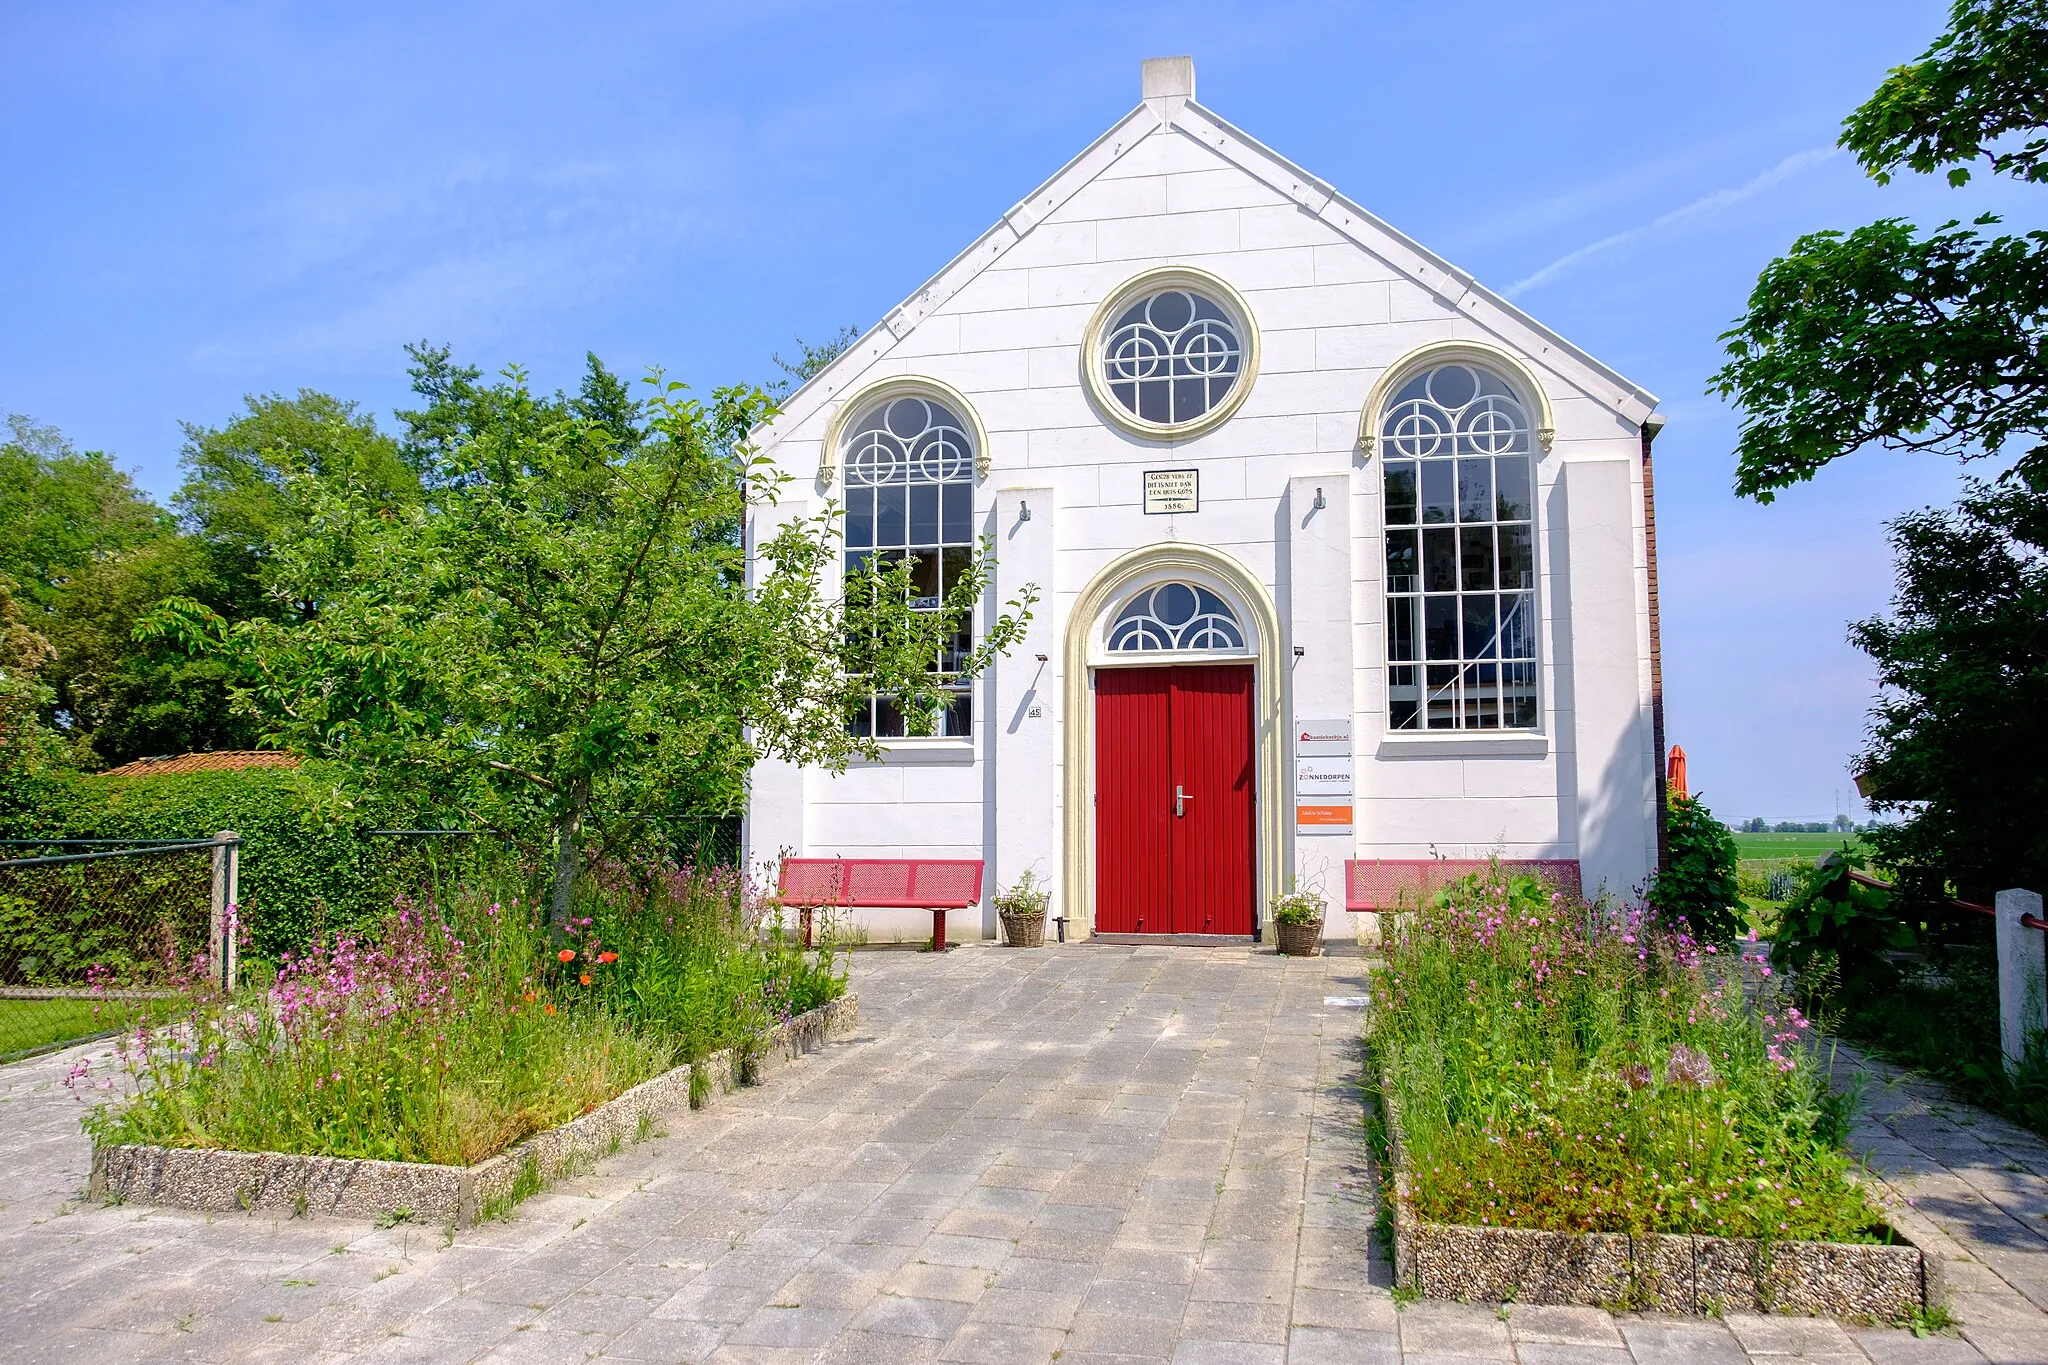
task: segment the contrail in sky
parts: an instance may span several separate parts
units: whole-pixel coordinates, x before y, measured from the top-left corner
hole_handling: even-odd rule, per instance
[[[1826,146],[1796,152],[1740,186],[1718,190],[1666,213],[1647,224],[1616,233],[1568,253],[1507,288],[1505,295],[1512,298],[1554,279],[1586,259],[1672,225],[1704,216],[1756,196],[1808,168],[1840,154],[1840,147]]]

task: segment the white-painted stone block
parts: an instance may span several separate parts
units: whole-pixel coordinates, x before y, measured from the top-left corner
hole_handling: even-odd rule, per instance
[[[1167,213],[1167,178],[1163,176],[1145,176],[1096,181],[1084,187],[1048,216],[1048,222],[1073,222],[1090,219],[1118,219]]]
[[[1337,245],[1343,240],[1326,224],[1296,204],[1288,203],[1243,209],[1239,221],[1241,249],[1252,250],[1286,247],[1317,247]]]
[[[1033,228],[1010,256],[1007,262],[1012,269],[1025,270],[1055,265],[1097,260],[1096,236],[1098,224],[1093,220],[1071,222],[1051,221]]]
[[[961,318],[961,344],[963,350],[1014,349],[1054,346],[1078,347],[1092,309],[1084,305],[967,315]]]
[[[1120,157],[1101,175],[1103,179],[1138,177],[1226,168],[1237,174],[1242,173],[1194,139],[1176,130],[1163,128],[1148,135]]]
[[[1239,247],[1239,210],[1166,215],[1092,223],[1096,248],[1093,259],[1106,260],[1182,257],[1195,253],[1234,251]]]
[[[1331,285],[1391,281],[1398,277],[1387,262],[1349,241],[1313,247],[1314,283]]]
[[[2007,1070],[2017,1070],[2031,1050],[2048,1046],[2042,1035],[2048,1032],[2048,932],[2026,925],[2026,920],[2042,921],[2043,901],[2041,893],[2022,889],[1998,891],[1995,900],[2001,1051]]]
[[[1277,191],[1234,167],[1220,167],[1216,169],[1181,173],[1163,177],[1166,191],[1165,210],[1176,213],[1238,208],[1292,206]]]
[[[1331,328],[1371,328],[1383,326],[1389,317],[1389,286],[1383,282],[1367,282],[1262,292],[1256,299],[1261,326],[1274,329]]]

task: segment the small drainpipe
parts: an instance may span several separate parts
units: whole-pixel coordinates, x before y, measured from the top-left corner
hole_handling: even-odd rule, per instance
[[[1659,583],[1652,446],[1668,420],[1662,414],[1650,414],[1641,427],[1641,450],[1647,569],[1652,714],[1656,800],[1655,818],[1658,871],[1664,871],[1669,866],[1667,758],[1661,650]]]

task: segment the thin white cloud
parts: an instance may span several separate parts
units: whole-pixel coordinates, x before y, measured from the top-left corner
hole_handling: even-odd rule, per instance
[[[1649,223],[1614,234],[1568,253],[1507,288],[1506,296],[1513,298],[1555,279],[1589,259],[1663,229],[1675,225],[1708,216],[1763,193],[1807,169],[1840,155],[1840,148],[1829,145],[1796,152],[1739,186],[1717,190],[1661,215]]]

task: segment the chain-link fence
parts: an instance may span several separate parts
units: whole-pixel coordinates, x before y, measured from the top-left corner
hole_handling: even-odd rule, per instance
[[[0,847],[0,957],[0,1059],[107,1032],[168,1011],[183,986],[221,970],[221,952],[212,939],[222,933],[224,907],[231,902],[232,843],[212,839],[111,844],[116,841],[5,841]]]

